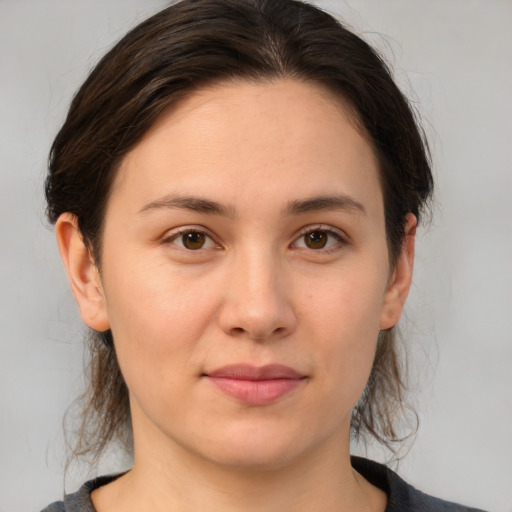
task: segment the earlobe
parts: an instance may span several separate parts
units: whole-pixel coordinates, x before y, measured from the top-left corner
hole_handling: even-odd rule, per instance
[[[72,291],[79,308],[84,323],[93,329],[99,331],[104,331],[110,328],[104,294],[98,269],[90,252],[84,242],[75,216],[69,213],[62,213],[58,219],[56,225],[56,235],[60,254],[66,270]]]
[[[396,325],[402,313],[410,288],[412,281],[415,247],[415,237],[417,225],[417,218],[410,212],[406,218],[405,235],[400,255],[399,255],[387,289],[385,294],[380,323],[380,329],[385,330],[389,329]]]

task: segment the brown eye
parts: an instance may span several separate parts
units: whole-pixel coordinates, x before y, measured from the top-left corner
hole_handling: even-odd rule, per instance
[[[328,240],[328,234],[324,231],[317,230],[319,231],[312,231],[304,235],[304,242],[306,246],[311,249],[320,249],[324,248],[327,244]]]
[[[319,251],[340,248],[344,246],[345,242],[343,236],[333,229],[325,229],[319,226],[303,232],[303,234],[291,245],[298,249],[305,249]]]
[[[221,247],[216,243],[212,237],[205,232],[197,229],[191,228],[189,229],[184,227],[175,233],[162,240],[163,243],[178,247],[182,250],[200,252],[209,250],[220,249]]]
[[[203,248],[205,244],[207,238],[205,234],[200,232],[192,231],[181,234],[181,239],[183,247],[190,250],[197,250]]]

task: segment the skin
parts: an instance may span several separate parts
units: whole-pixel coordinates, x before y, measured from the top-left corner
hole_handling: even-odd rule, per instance
[[[394,268],[390,268],[377,160],[367,139],[355,125],[349,108],[320,86],[289,80],[260,84],[240,82],[217,85],[195,93],[164,114],[140,143],[124,158],[115,181],[106,212],[100,272],[83,243],[73,215],[63,214],[56,225],[59,246],[84,323],[97,330],[112,329],[121,368],[129,389],[134,437],[134,467],[128,474],[92,493],[93,503],[99,512],[122,510],[238,511],[385,510],[386,496],[350,468],[350,415],[368,380],[379,331],[397,324],[411,283],[416,219],[408,215],[403,249]],[[221,392],[204,374],[234,362],[259,366],[276,362],[293,368],[304,377],[292,392],[267,405],[251,406]],[[183,232],[204,232],[204,245],[192,250],[183,246]],[[189,196],[216,203],[220,211],[195,211],[199,203],[188,200]],[[308,247],[304,234],[314,232],[326,246]],[[311,198],[331,198],[312,207]]]

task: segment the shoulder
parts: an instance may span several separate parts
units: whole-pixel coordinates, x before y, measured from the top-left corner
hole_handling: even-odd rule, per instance
[[[385,491],[388,496],[388,504],[385,512],[400,512],[405,511],[432,512],[483,512],[483,511],[458,504],[442,500],[428,495],[420,491],[408,484],[395,473],[384,465],[359,457],[352,457],[352,466],[357,471],[369,482]]]
[[[52,503],[40,512],[95,512],[90,496],[93,491],[98,488],[111,482],[120,476],[120,475],[115,475],[99,477],[84,483],[77,492],[65,495],[64,500]]]

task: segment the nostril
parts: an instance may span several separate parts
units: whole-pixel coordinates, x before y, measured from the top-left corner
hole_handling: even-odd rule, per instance
[[[261,341],[285,337],[294,331],[296,324],[296,318],[295,313],[289,302],[279,297],[268,297],[261,293],[257,300],[246,300],[247,294],[241,294],[234,299],[225,301],[220,310],[218,320],[220,329],[229,336],[239,339],[246,338]]]

